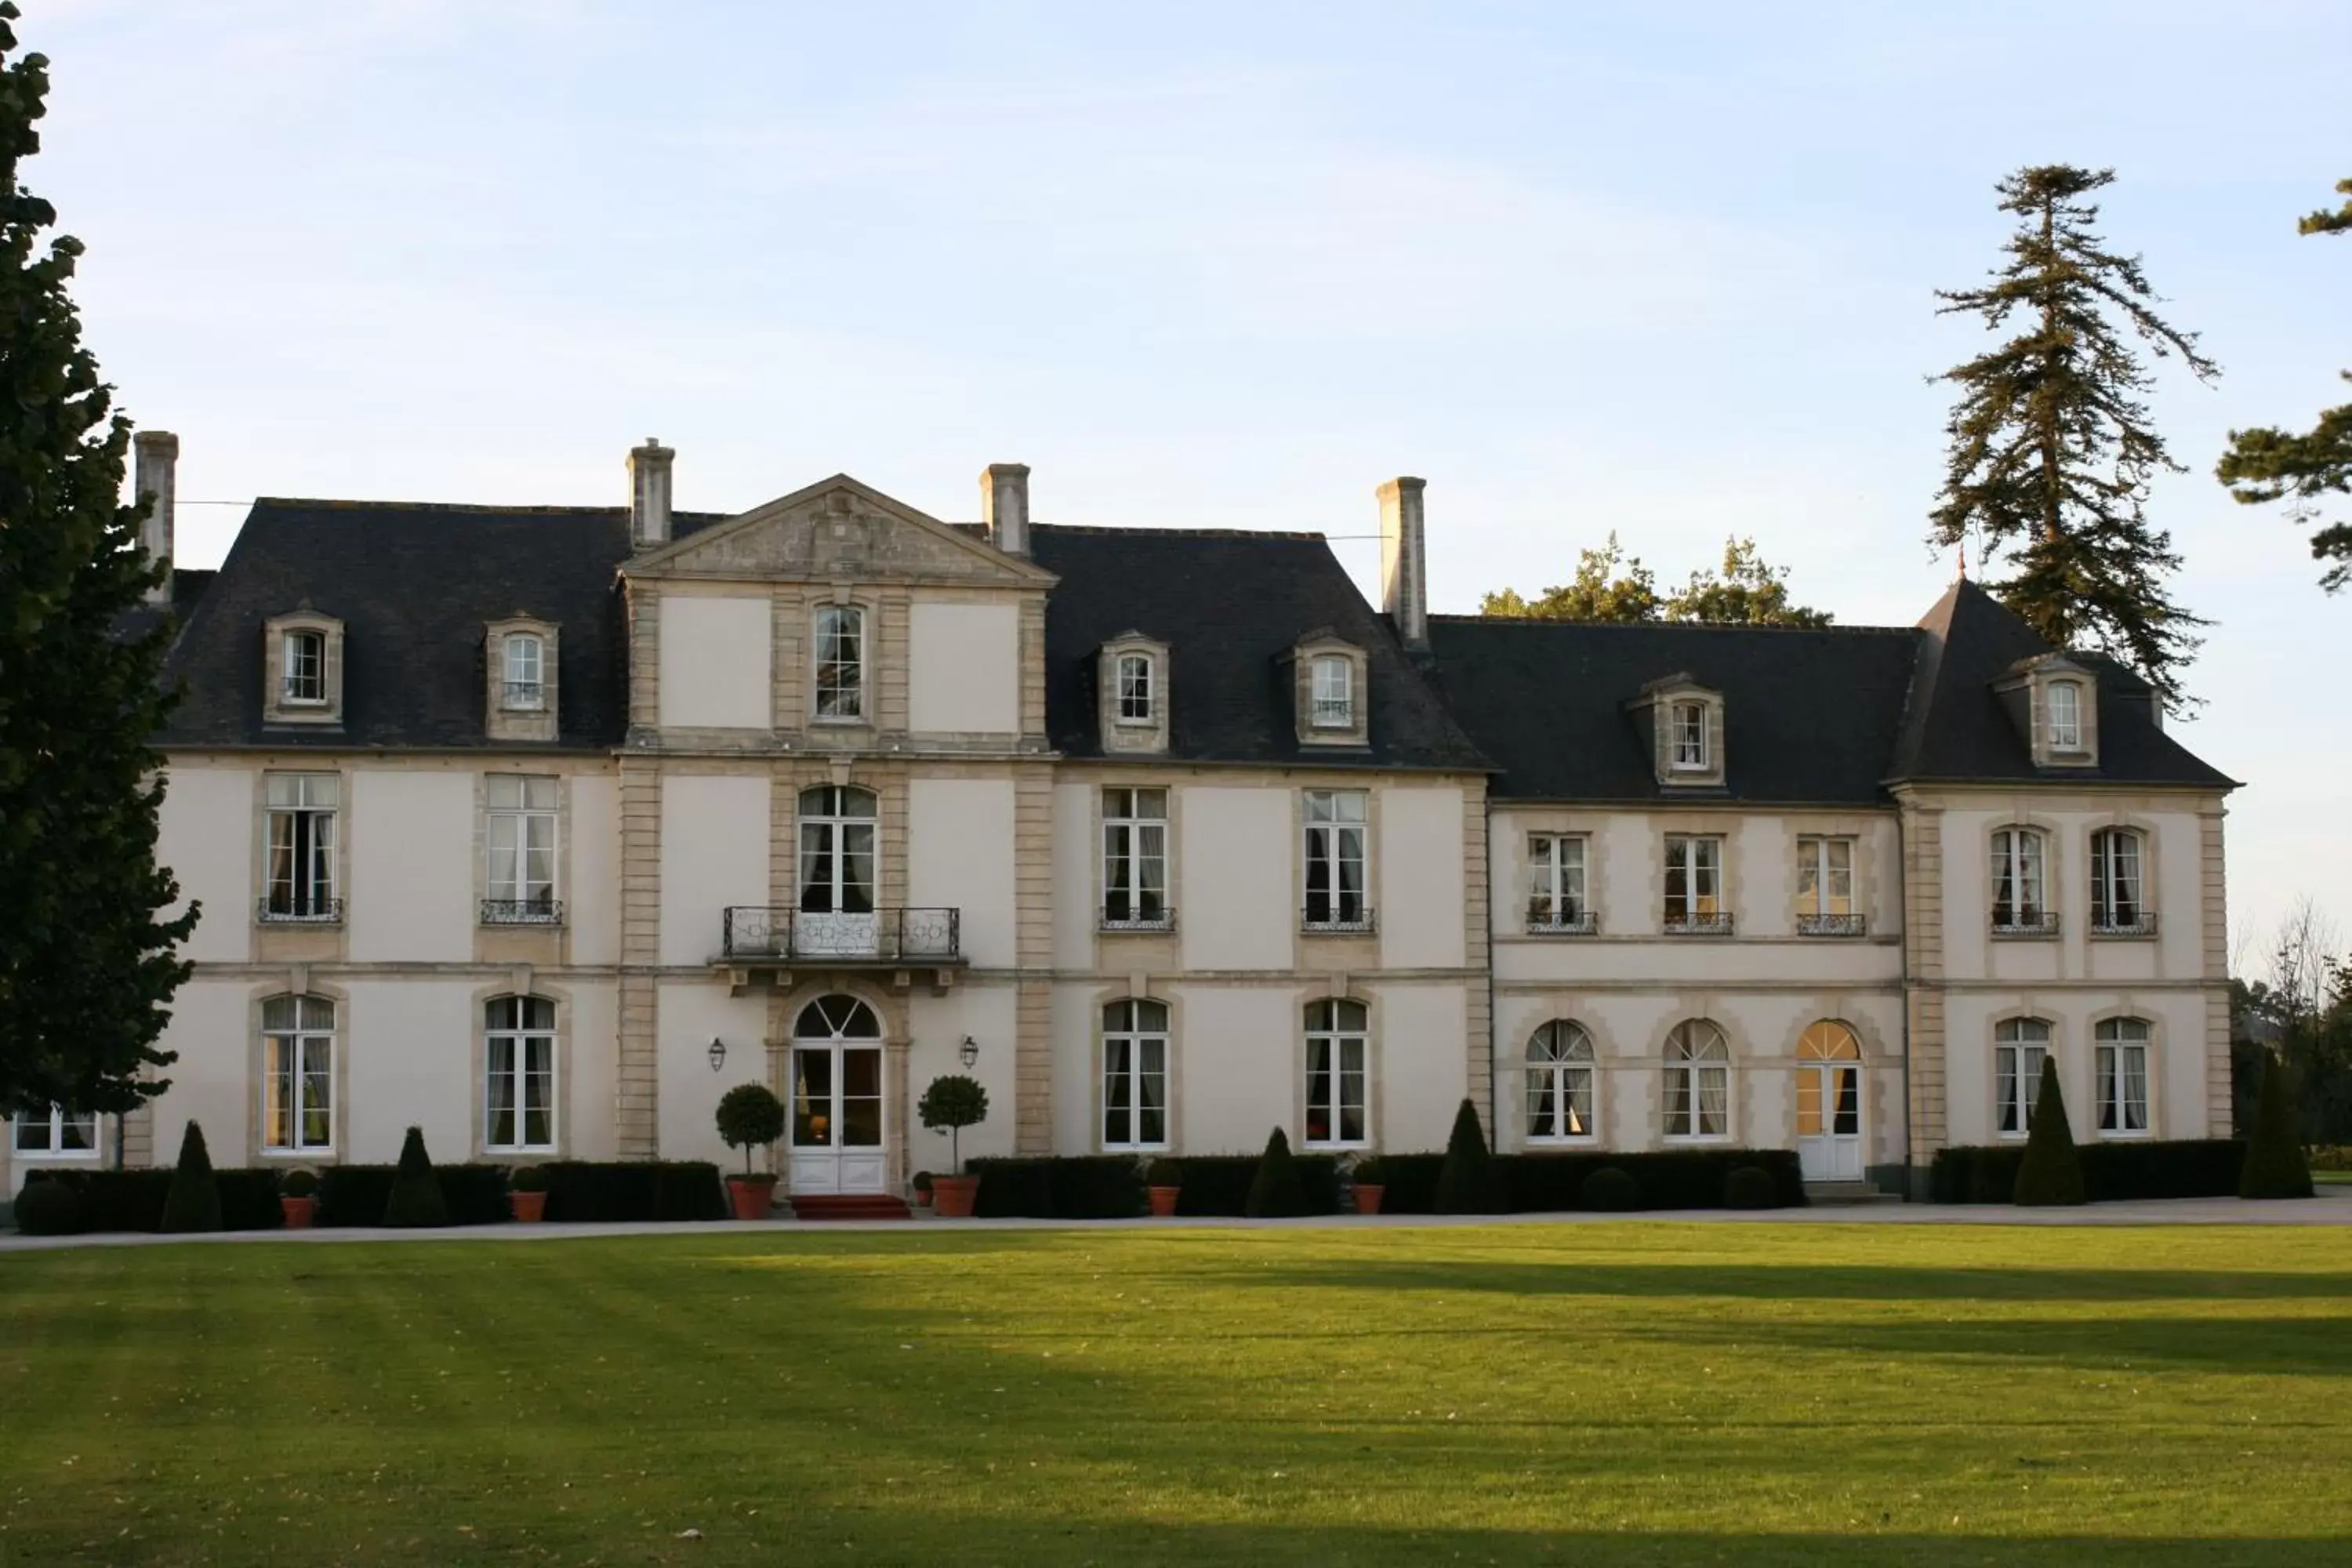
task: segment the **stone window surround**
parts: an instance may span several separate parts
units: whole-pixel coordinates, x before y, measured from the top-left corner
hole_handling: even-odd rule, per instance
[[[345,634],[342,621],[314,611],[305,605],[294,611],[265,620],[263,721],[267,725],[341,726],[343,718],[344,703]],[[286,634],[303,631],[318,633],[322,638],[324,700],[320,702],[289,702],[284,688]]]
[[[2042,1005],[2030,996],[1993,1014],[1985,1021],[1987,1136],[2000,1144],[2023,1144],[2029,1133],[1999,1131],[1998,1073],[1995,1065],[1998,1026],[2005,1023],[2030,1019],[2045,1025],[2049,1030],[2048,1058],[2056,1063],[2077,1141],[2147,1142],[2164,1136],[2164,1083],[2161,1065],[2166,1056],[2165,1024],[2161,1012],[2126,1002],[2095,1011],[2087,1019],[2080,1062],[2069,1046],[2066,1024],[2061,1011]],[[2147,1026],[2148,1129],[2142,1132],[2102,1134],[2097,1128],[2095,1048],[2098,1025],[2118,1019],[2134,1019]]]
[[[1300,745],[1362,748],[1369,745],[1370,674],[1368,650],[1327,630],[1317,630],[1301,638],[1290,650],[1296,739]],[[1318,658],[1339,657],[1349,660],[1351,667],[1351,722],[1346,726],[1316,723],[1313,715],[1313,669]]]
[[[2002,1047],[1998,1037],[2000,1025],[2028,1020],[2044,1025],[2049,1032],[2045,1048],[2049,1059],[2057,1062],[2062,1087],[2070,1102],[2069,1125],[2081,1118],[2073,1107],[2084,1101],[2078,1087],[2068,1088],[2069,1075],[2063,1021],[2055,1009],[2044,1008],[2030,994],[2011,1005],[1994,1012],[1986,1021],[1983,1047],[1985,1053],[1985,1101],[1987,1138],[1995,1144],[2024,1144],[2031,1131],[2003,1131],[2000,1128],[1998,1051]],[[2025,1096],[2029,1107],[2038,1096],[2038,1086]]]
[[[2152,823],[2126,810],[2116,809],[2084,825],[2083,855],[2085,900],[2083,929],[2090,940],[2105,942],[2156,940],[2158,932],[2154,924],[2159,918],[2160,837]],[[2093,835],[2112,831],[2130,832],[2137,837],[2139,844],[2140,906],[2143,921],[2150,929],[2105,929],[2093,923],[2095,900],[2091,895],[2090,875],[2093,858],[2089,850]]]
[[[1381,1113],[1383,1075],[1381,1010],[1377,995],[1365,995],[1347,975],[1335,975],[1330,985],[1302,988],[1292,994],[1292,1080],[1294,1147],[1302,1152],[1362,1155],[1381,1150],[1382,1119]],[[1306,1134],[1307,1111],[1307,1079],[1308,1067],[1307,1015],[1309,1007],[1323,1001],[1349,1001],[1365,1009],[1365,1135],[1360,1142],[1308,1142]]]
[[[1181,857],[1179,849],[1179,818],[1182,789],[1162,778],[1143,783],[1107,778],[1088,784],[1092,826],[1091,886],[1093,919],[1098,936],[1121,937],[1129,936],[1163,937],[1172,934],[1181,908],[1180,898]],[[1108,830],[1109,822],[1104,795],[1110,789],[1138,790],[1153,789],[1164,792],[1162,897],[1169,921],[1165,927],[1104,928],[1104,912],[1108,908]]]
[[[1989,822],[1975,854],[1988,931],[1996,942],[2030,942],[2056,940],[2064,935],[2068,859],[2063,833],[2055,824],[2022,809]],[[2042,843],[2042,910],[2059,922],[2054,930],[2004,931],[1990,924],[1995,904],[1995,879],[1990,858],[1994,836],[2004,831],[2030,831],[2039,835]]]
[[[559,737],[561,631],[557,625],[532,617],[520,616],[485,623],[485,732],[491,740],[551,742]],[[505,674],[507,639],[520,636],[535,637],[541,640],[541,702],[535,707],[512,706],[507,700]]]
[[[1516,1107],[1518,1145],[1538,1149],[1582,1149],[1605,1147],[1602,1131],[1607,1117],[1607,1080],[1599,1033],[1580,1016],[1555,1012],[1525,1032],[1515,1065],[1520,1073],[1516,1099],[1508,1103]],[[1528,1111],[1528,1087],[1537,1072],[1550,1070],[1564,1064],[1539,1061],[1531,1055],[1536,1035],[1546,1027],[1566,1026],[1580,1032],[1591,1051],[1591,1062],[1583,1064],[1591,1074],[1592,1090],[1589,1129],[1585,1134],[1537,1137],[1525,1131]]]
[[[323,932],[334,938],[334,951],[301,953],[306,958],[341,957],[353,892],[351,874],[353,865],[352,776],[341,757],[323,756],[313,759],[281,753],[267,758],[253,770],[252,863],[253,879],[247,899],[247,918],[261,931],[278,935]],[[341,902],[341,914],[334,920],[263,921],[259,912],[270,885],[270,816],[268,782],[273,775],[297,773],[333,776],[337,781],[337,801],[331,877],[335,898]],[[276,955],[257,952],[264,959]]]
[[[570,989],[541,982],[530,965],[519,965],[499,983],[477,989],[470,997],[469,1041],[469,1131],[473,1160],[508,1164],[524,1164],[565,1159],[572,1147],[566,1097],[573,1079],[573,1005]],[[488,1006],[491,1001],[510,996],[536,996],[553,1004],[555,1051],[551,1095],[554,1135],[551,1147],[544,1149],[493,1149],[488,1140]]]
[[[1170,646],[1132,629],[1103,644],[1097,658],[1097,726],[1103,750],[1109,752],[1164,753],[1170,745],[1171,704]],[[1140,656],[1151,661],[1151,717],[1145,721],[1119,718],[1119,668],[1123,657]]]
[[[1384,858],[1378,853],[1382,791],[1372,782],[1318,782],[1309,777],[1291,790],[1293,818],[1291,847],[1296,858],[1292,881],[1300,936],[1318,940],[1376,939],[1381,899],[1380,875]],[[1310,928],[1306,924],[1307,895],[1307,795],[1312,792],[1360,794],[1366,799],[1363,829],[1365,920],[1361,927]]]
[[[916,1092],[910,1079],[911,1025],[907,999],[861,975],[820,973],[796,981],[789,989],[771,987],[765,1046],[768,1087],[789,1104],[795,1022],[811,1002],[834,994],[851,996],[871,1007],[882,1028],[884,1142],[886,1189],[903,1188],[915,1171],[914,1139],[922,1129],[914,1112]],[[790,1136],[765,1150],[763,1168],[778,1174],[788,1195],[790,1185]],[[714,1089],[710,1103],[715,1106],[719,1091]]]
[[[552,778],[556,785],[556,840],[554,851],[553,897],[563,916],[555,921],[490,924],[483,928],[499,931],[549,931],[570,928],[570,912],[564,902],[571,881],[569,858],[573,840],[572,772],[551,766],[533,769],[530,759],[516,757],[504,765],[485,766],[473,773],[474,894],[477,919],[488,896],[488,781],[493,775],[529,778]]]
[[[2084,1122],[2076,1136],[2102,1142],[2137,1142],[2154,1141],[2163,1136],[2165,1100],[2162,1068],[2166,1056],[2164,1018],[2159,1009],[2145,1009],[2124,1004],[2095,1010],[2086,1021],[2086,1061],[2089,1092],[2083,1097],[2087,1110],[2080,1118],[2069,1117]],[[2102,1024],[2128,1019],[2142,1024],[2147,1031],[2147,1129],[2137,1131],[2103,1131],[2098,1128],[2097,1068],[2098,1031]],[[2060,1069],[2063,1082],[2068,1069],[2062,1059]],[[2053,1055],[2055,1051],[2055,1026],[2053,1022]]]
[[[830,731],[877,730],[882,728],[879,651],[883,627],[879,606],[870,596],[860,595],[845,587],[808,596],[804,604],[805,618],[801,635],[807,660],[803,713],[807,726]],[[819,624],[823,612],[833,607],[858,611],[859,671],[859,712],[854,716],[824,716],[818,714]]]
[[[307,965],[297,965],[286,976],[249,988],[247,999],[247,1030],[248,1118],[246,1142],[247,1164],[268,1163],[289,1166],[340,1163],[349,1158],[351,1004],[348,990],[313,979]],[[330,1142],[326,1149],[281,1150],[265,1147],[268,1096],[268,1056],[263,1026],[264,1003],[281,996],[308,996],[329,1001],[336,1010],[331,1037]]]
[[[2002,697],[2022,701],[2024,726],[2033,764],[2036,768],[2066,771],[2097,767],[2099,760],[2099,716],[2100,685],[2095,671],[2060,651],[2026,660],[1995,683],[1994,689]],[[2061,681],[2077,688],[2080,745],[2061,750],[2051,742],[2048,691]],[[2019,717],[2016,708],[2011,708],[2012,721]]]
[[[1744,1108],[1740,1068],[1744,1055],[1731,1027],[1711,1008],[1700,1007],[1690,1011],[1670,1013],[1657,1031],[1651,1063],[1658,1097],[1654,1105],[1650,1123],[1662,1148],[1738,1145],[1742,1142],[1741,1122]],[[1670,1055],[1676,1032],[1685,1026],[1703,1024],[1713,1029],[1726,1047],[1721,1061],[1725,1073],[1725,1130],[1720,1133],[1669,1133],[1664,1131],[1665,1096],[1664,1075],[1678,1058]]]
[[[1664,789],[1691,788],[1721,789],[1727,778],[1727,743],[1725,701],[1721,693],[1700,684],[1686,672],[1677,672],[1645,685],[1633,708],[1648,710],[1652,732],[1654,771],[1657,784]],[[1695,702],[1706,711],[1706,764],[1700,768],[1678,764],[1674,761],[1675,709]]]
[[[1180,994],[1163,995],[1151,990],[1148,976],[1135,975],[1121,984],[1100,987],[1090,995],[1088,1142],[1095,1154],[1160,1155],[1182,1150],[1182,1003]],[[1105,1013],[1112,1005],[1131,1000],[1154,1002],[1168,1009],[1165,1089],[1165,1141],[1156,1145],[1109,1145],[1105,1142]]]

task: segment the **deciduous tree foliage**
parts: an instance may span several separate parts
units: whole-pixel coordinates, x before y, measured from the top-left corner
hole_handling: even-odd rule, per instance
[[[2180,674],[2198,648],[2200,618],[2171,598],[2166,581],[2181,565],[2168,531],[2150,523],[2145,512],[2150,481],[2159,470],[2179,471],[2143,399],[2154,384],[2134,344],[2160,359],[2177,354],[2198,379],[2211,382],[2220,368],[2198,351],[2196,338],[2160,319],[2139,258],[2108,249],[2095,228],[2099,208],[2084,198],[2113,181],[2113,171],[2052,165],[2023,168],[1999,184],[2000,209],[2021,219],[2004,249],[2009,258],[1981,288],[1938,291],[1941,314],[1977,314],[1991,331],[2012,331],[2001,344],[1936,377],[1960,389],[1949,420],[1946,480],[1931,516],[1930,541],[1948,550],[1974,536],[1997,574],[1987,585],[2054,646],[2095,645],[2136,668],[2176,711],[2185,703]]]
[[[1719,572],[1695,571],[1683,590],[1661,595],[1654,572],[1637,557],[1628,556],[1612,531],[1604,548],[1581,550],[1578,568],[1569,583],[1547,588],[1532,601],[1507,588],[1485,596],[1480,613],[1494,617],[1613,623],[1684,622],[1812,626],[1828,626],[1832,616],[1791,603],[1786,583],[1787,569],[1767,565],[1752,539],[1727,539]]]
[[[2263,504],[2290,498],[2289,517],[2300,523],[2322,523],[2310,540],[2314,560],[2332,563],[2319,579],[2324,589],[2334,594],[2352,583],[2352,522],[2325,521],[2318,505],[2326,496],[2352,494],[2352,403],[2323,410],[2311,431],[2298,435],[2270,426],[2231,432],[2230,444],[2217,468],[2217,476],[2241,504]],[[2338,182],[2336,191],[2348,198],[2337,211],[2317,210],[2299,220],[2299,235],[2352,233],[2352,177]],[[2352,383],[2352,371],[2345,371],[2342,378]]]
[[[44,242],[56,212],[20,184],[22,163],[36,152],[48,78],[44,56],[16,53],[16,5],[0,2],[0,1113],[43,1110],[54,1101],[82,1111],[124,1111],[166,1086],[141,1073],[173,1059],[155,1047],[168,1000],[189,971],[175,954],[197,911],[161,920],[178,890],[153,858],[162,783],[148,742],[169,710],[160,681],[168,629],[157,623],[135,637],[120,635],[156,574],[137,549],[137,510],[118,504],[130,432],[80,336],[68,286],[82,247],[68,236]]]

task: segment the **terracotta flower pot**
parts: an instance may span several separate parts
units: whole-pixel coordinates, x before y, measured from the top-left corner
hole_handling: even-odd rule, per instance
[[[282,1195],[280,1200],[285,1229],[308,1229],[313,1226],[317,1199],[313,1196],[299,1197]]]
[[[772,1176],[739,1177],[730,1176],[727,1183],[735,1218],[740,1221],[754,1221],[767,1219],[772,1208],[775,1180]]]
[[[1357,1212],[1361,1215],[1380,1215],[1384,1185],[1360,1184],[1354,1187]]]
[[[512,1218],[519,1223],[540,1223],[543,1221],[547,1194],[544,1191],[529,1192],[514,1191],[509,1194]]]
[[[1154,1185],[1148,1188],[1151,1213],[1154,1217],[1171,1217],[1175,1215],[1181,1193],[1181,1187]]]
[[[957,1176],[935,1176],[933,1184],[933,1205],[937,1215],[945,1218],[971,1217],[972,1214],[979,1181],[977,1176],[961,1175]]]

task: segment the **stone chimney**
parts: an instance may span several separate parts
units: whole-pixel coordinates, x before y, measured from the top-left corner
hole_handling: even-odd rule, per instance
[[[168,570],[163,582],[149,589],[145,596],[149,604],[169,605],[172,596],[172,584],[168,571],[173,560],[175,522],[175,468],[180,442],[175,435],[165,431],[143,430],[134,433],[134,493],[146,502],[140,526],[141,546],[150,560],[162,563]]]
[[[994,463],[985,468],[982,476],[982,518],[992,543],[1005,553],[1024,557],[1030,554],[1028,480],[1030,468],[1023,463]]]
[[[672,508],[672,467],[675,452],[649,436],[645,444],[629,452],[631,542],[634,548],[640,551],[656,548],[670,542]]]
[[[1381,537],[1381,568],[1384,608],[1407,648],[1425,649],[1429,645],[1423,498],[1424,479],[1401,476],[1379,487]]]

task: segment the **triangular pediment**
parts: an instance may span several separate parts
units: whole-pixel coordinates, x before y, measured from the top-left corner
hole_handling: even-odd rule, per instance
[[[722,577],[740,579],[880,582],[950,582],[968,584],[1038,585],[1055,582],[1054,575],[1033,563],[999,551],[982,538],[931,517],[845,474],[838,474],[635,557],[623,570],[631,576]]]

